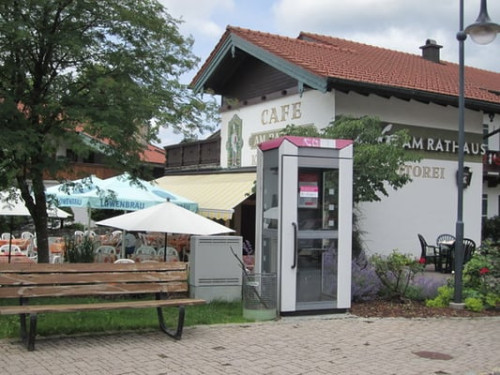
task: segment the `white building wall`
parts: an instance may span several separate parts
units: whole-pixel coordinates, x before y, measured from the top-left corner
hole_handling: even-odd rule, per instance
[[[457,203],[456,162],[443,160],[423,159],[419,164],[412,164],[413,169],[438,168],[444,173],[439,178],[419,177],[413,177],[413,181],[397,191],[388,189],[389,197],[382,198],[381,202],[361,203],[358,208],[359,225],[363,233],[364,246],[368,253],[390,254],[394,249],[418,257],[421,250],[417,234],[422,234],[428,243],[435,244],[435,240],[439,234],[446,233],[454,234],[457,217]],[[464,190],[464,237],[473,239],[476,243],[480,244],[481,226],[481,205],[482,183],[481,179],[482,165],[478,163],[466,163],[472,168],[473,174],[471,185]]]
[[[378,117],[385,122],[419,127],[444,131],[456,132],[458,125],[458,111],[456,107],[428,104],[413,100],[407,101],[394,98],[389,99],[374,95],[365,96],[354,93],[322,93],[313,90],[304,92],[303,96],[291,95],[253,105],[240,107],[222,114],[221,141],[221,165],[229,169],[227,142],[230,133],[229,124],[236,119],[241,122],[241,164],[234,167],[256,166],[256,146],[263,141],[279,136],[278,131],[288,125],[314,125],[319,128],[326,126],[338,115],[351,115],[356,117],[368,115]],[[383,197],[381,202],[360,204],[360,222],[366,249],[371,253],[389,254],[394,249],[420,256],[420,248],[416,234],[421,233],[429,243],[434,243],[438,233],[455,233],[457,214],[457,187],[456,183],[457,159],[456,153],[446,152],[427,153],[422,162],[409,165],[414,181],[398,191],[388,190],[390,197]],[[470,167],[473,173],[471,185],[464,190],[464,235],[480,244],[483,185],[481,158],[478,154],[475,158],[466,157],[465,165]],[[466,133],[482,136],[485,118],[482,112],[465,110]],[[488,191],[492,202],[498,202],[500,191],[498,187]]]
[[[324,127],[334,120],[335,114],[335,102],[333,93],[323,94],[317,91],[306,91],[301,98],[298,94],[283,97],[278,99],[265,101],[261,103],[249,106],[244,106],[221,114],[221,164],[223,168],[230,168],[228,161],[227,141],[229,137],[229,122],[236,116],[242,120],[242,141],[241,166],[255,166],[257,162],[257,144],[263,141],[277,137],[279,130],[291,124],[299,126],[315,124],[318,128]]]
[[[492,187],[488,187],[488,183],[484,183],[484,187],[483,192],[487,197],[487,209],[486,216],[489,218],[500,215],[500,186]],[[496,115],[490,118],[491,117],[487,114],[484,115],[483,123],[488,126],[488,133],[492,133],[500,128],[500,116]],[[500,151],[500,132],[489,137],[487,141],[488,145],[488,149],[491,151]]]

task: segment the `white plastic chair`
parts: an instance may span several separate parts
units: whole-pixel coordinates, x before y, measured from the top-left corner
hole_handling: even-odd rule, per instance
[[[122,235],[122,231],[118,230],[111,232],[111,236],[110,241],[114,243],[119,243],[121,241]]]
[[[106,245],[102,245],[97,248],[94,252],[94,261],[100,263],[110,263],[115,261],[117,257],[117,253],[115,248],[112,246]]]
[[[9,240],[10,238],[14,239],[15,237],[9,233],[8,232],[4,232],[3,234],[2,232],[1,239],[4,240]]]
[[[115,261],[113,262],[116,264],[131,264],[135,263],[135,261],[131,259],[121,258],[123,259],[118,259]]]
[[[60,255],[55,255],[50,257],[50,263],[55,264],[62,264],[64,261],[63,257]]]
[[[75,242],[77,242],[78,243],[83,241],[84,232],[79,230],[76,230],[74,233],[74,238]]]
[[[135,251],[132,257],[136,262],[143,262],[146,260],[156,260],[157,258],[157,253],[154,247],[145,245],[140,245]]]
[[[179,256],[178,251],[174,248],[169,246],[168,248],[167,246],[166,261],[169,262],[175,262],[179,261]],[[163,261],[164,257],[164,253],[165,249],[163,248],[159,248],[158,251],[158,259],[159,261]]]
[[[5,245],[1,245],[3,246],[0,246],[0,255],[8,255],[9,250],[7,246],[7,248],[5,248]]]
[[[3,255],[8,255],[9,253],[9,247],[10,245],[10,249],[11,255],[25,255],[19,246],[15,245],[14,245],[5,244],[0,246],[0,254]]]
[[[32,239],[34,236],[34,234],[30,232],[26,231],[21,233],[21,238],[24,239]]]
[[[85,236],[83,237],[88,237],[86,236],[93,238],[97,236],[97,234],[92,230],[88,230],[86,231],[85,231],[83,235]]]
[[[26,254],[28,257],[29,258],[36,262],[38,262],[38,256],[37,252],[32,249],[28,248],[26,252]]]

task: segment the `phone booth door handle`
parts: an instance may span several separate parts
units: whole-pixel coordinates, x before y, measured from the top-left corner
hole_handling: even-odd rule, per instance
[[[294,250],[293,259],[293,263],[291,267],[293,269],[295,269],[297,265],[298,251],[298,230],[297,223],[292,223],[292,225],[294,229],[294,245],[293,252]]]

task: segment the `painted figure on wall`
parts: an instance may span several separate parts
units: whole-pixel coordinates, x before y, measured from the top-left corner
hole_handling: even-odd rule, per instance
[[[242,133],[242,119],[235,115],[234,115],[228,124],[228,137],[226,143],[227,156],[228,160],[227,161],[228,167],[237,167],[241,166],[241,153],[243,144]]]

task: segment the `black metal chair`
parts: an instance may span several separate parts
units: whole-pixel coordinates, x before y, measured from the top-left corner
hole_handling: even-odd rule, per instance
[[[436,240],[436,244],[438,248],[436,258],[436,263],[437,265],[436,270],[442,272],[451,272],[448,264],[450,261],[448,258],[452,255],[453,247],[455,240],[455,236],[450,234],[440,234]],[[443,269],[443,263],[445,264]]]
[[[464,255],[463,260],[462,267],[470,260],[474,253],[476,248],[476,243],[472,240],[464,237],[463,242],[463,247]],[[450,251],[448,256],[446,260],[446,263],[444,271],[450,273],[455,269],[455,242],[451,248],[450,246]]]
[[[436,245],[439,247],[441,243],[445,242],[446,243],[450,243],[454,241],[455,241],[455,236],[450,234],[441,234],[437,237],[436,241]]]
[[[474,241],[473,240],[468,238],[464,238],[463,241],[464,255],[464,259],[463,263],[464,265],[471,259],[474,254],[476,249],[476,245]]]
[[[438,252],[439,250],[436,246],[427,244],[426,240],[424,238],[421,234],[418,234],[418,238],[421,246],[421,254],[420,258],[425,260],[425,265],[429,264],[432,262],[435,267],[436,272],[438,269],[437,257],[439,256]]]

